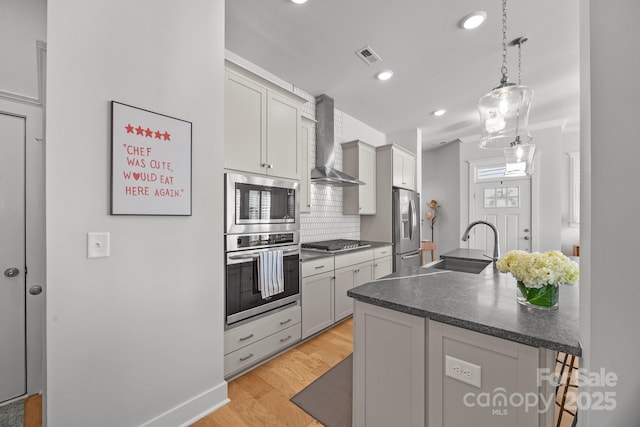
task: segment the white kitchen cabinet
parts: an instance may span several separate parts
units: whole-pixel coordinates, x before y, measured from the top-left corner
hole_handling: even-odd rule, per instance
[[[374,249],[373,274],[373,279],[375,280],[390,274],[393,272],[392,246],[390,245]]]
[[[233,64],[228,63],[225,75],[225,155],[224,164],[227,169],[292,179],[300,179],[299,149],[300,117],[300,108],[306,100],[255,75]]]
[[[526,405],[519,405],[507,397],[520,396],[540,396],[544,389],[538,386],[538,372],[543,359],[538,348],[430,320],[428,320],[428,401],[428,426],[433,427],[456,427],[466,425],[489,425],[497,427],[537,427],[546,424],[544,420],[548,414],[540,414],[537,406],[527,408]],[[469,363],[478,367],[479,370],[466,375],[464,363]],[[472,385],[464,382],[465,378],[477,374],[479,385]],[[483,395],[492,396],[491,406],[483,408],[481,404]],[[454,369],[456,364],[462,368],[462,373],[457,379]],[[447,357],[451,366],[451,373],[446,375]],[[552,363],[549,372],[553,372],[554,364]],[[553,402],[549,412],[553,413]],[[550,394],[544,393],[545,399]],[[505,397],[502,401],[500,395]]]
[[[306,338],[334,324],[334,256],[328,256],[306,261],[301,263],[301,278],[302,320],[302,339]]]
[[[399,187],[416,191],[416,156],[403,148],[393,144],[376,147],[376,215],[365,215],[360,218],[360,234],[362,239],[373,241],[388,242],[393,240],[392,226],[393,222],[392,201],[393,187]]]
[[[402,426],[423,427],[427,425],[425,404],[427,393],[425,381],[426,371],[425,359],[426,351],[426,322],[423,318],[356,301],[354,319],[354,374],[353,425],[357,427]]]
[[[416,189],[416,156],[400,147],[394,145],[392,149],[393,165],[393,186],[408,189],[415,191]]]
[[[343,171],[348,174],[357,178],[365,183],[364,185],[345,187],[343,190],[343,214],[349,214],[372,215],[376,213],[376,151],[374,147],[367,144],[362,141],[356,140],[342,144],[343,152]]]
[[[242,371],[264,360],[269,356],[299,341],[301,337],[301,305],[294,305],[262,316],[225,331],[224,336],[224,374],[226,378]]]
[[[302,116],[301,122],[300,141],[299,145],[300,149],[299,164],[301,165],[300,174],[300,213],[311,213],[311,188],[310,173],[312,169],[312,166],[310,162],[310,152],[315,136],[315,121]]]
[[[334,287],[334,320],[337,321],[346,317],[353,313],[353,299],[347,295],[347,291],[355,287],[373,280],[373,250],[365,250],[342,255],[336,255],[335,260],[336,265]]]
[[[330,326],[334,323],[334,301],[333,292],[334,272],[332,271],[303,278],[301,282],[302,314],[302,339],[306,338]]]
[[[225,74],[225,148],[224,165],[226,169],[231,169],[259,174],[267,173],[264,165],[266,130],[266,100],[267,92],[264,87],[236,73],[227,70]]]

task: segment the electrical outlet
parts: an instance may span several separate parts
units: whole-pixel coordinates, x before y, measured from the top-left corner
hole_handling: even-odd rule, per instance
[[[446,355],[445,358],[445,372],[446,376],[453,378],[481,389],[481,367],[477,365]]]

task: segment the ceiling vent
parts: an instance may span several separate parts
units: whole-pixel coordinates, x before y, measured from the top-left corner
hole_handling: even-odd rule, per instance
[[[378,54],[374,52],[372,48],[367,46],[355,51],[356,55],[369,65],[371,65],[378,62],[382,62],[382,60]]]

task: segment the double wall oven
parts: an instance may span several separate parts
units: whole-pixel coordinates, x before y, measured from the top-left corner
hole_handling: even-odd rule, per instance
[[[225,279],[226,321],[227,326],[284,306],[298,303],[300,298],[299,263],[299,231],[300,225],[299,202],[299,186],[298,182],[242,174],[229,173],[225,175],[225,247],[226,269]],[[263,299],[258,285],[260,252],[282,250],[282,264],[284,291]]]

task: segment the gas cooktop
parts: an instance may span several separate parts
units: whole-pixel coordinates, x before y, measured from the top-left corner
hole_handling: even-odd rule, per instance
[[[334,253],[334,252],[338,252],[362,248],[370,247],[370,245],[364,242],[358,240],[340,239],[331,240],[305,243],[301,245],[303,249]]]

